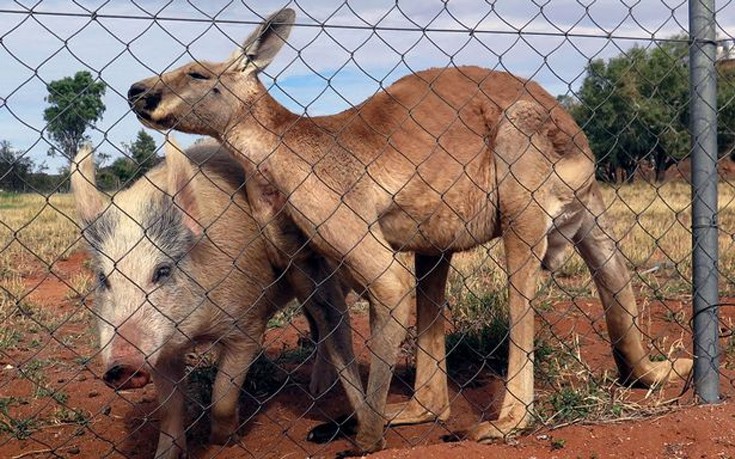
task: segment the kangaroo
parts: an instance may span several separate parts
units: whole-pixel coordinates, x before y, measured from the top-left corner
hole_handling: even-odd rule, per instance
[[[367,343],[372,355],[365,403],[357,412],[358,428],[356,444],[361,453],[383,448],[385,424],[419,423],[449,417],[442,308],[445,302],[445,286],[452,255],[499,237],[504,243],[509,282],[510,344],[507,383],[498,421],[479,423],[466,433],[469,438],[483,442],[529,426],[533,404],[533,354],[534,320],[530,303],[541,267],[552,270],[561,263],[564,248],[572,242],[591,270],[603,304],[615,359],[622,380],[651,386],[691,372],[691,359],[650,362],[637,323],[638,311],[624,260],[599,218],[605,209],[594,174],[594,158],[585,136],[569,114],[541,86],[506,73],[471,67],[424,70],[403,78],[352,109],[331,116],[307,117],[290,113],[271,96],[257,77],[284,45],[295,20],[294,10],[284,9],[268,17],[225,62],[194,62],[174,70],[133,84],[127,93],[131,108],[145,125],[158,129],[172,129],[216,137],[251,172],[273,186],[284,199],[287,216],[308,236],[316,251],[345,268],[352,280],[363,288],[370,302],[371,335]],[[397,251],[415,251],[415,267],[418,349],[414,395],[408,403],[386,406],[392,367],[405,332],[412,301],[412,273],[393,258]]]

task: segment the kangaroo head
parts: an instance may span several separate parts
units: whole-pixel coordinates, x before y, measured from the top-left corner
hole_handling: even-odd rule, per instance
[[[155,129],[174,129],[191,133],[219,137],[262,95],[264,88],[257,78],[258,73],[269,65],[285,43],[295,20],[295,12],[291,9],[282,9],[266,19],[226,61],[217,63],[202,61],[195,61],[169,72],[134,83],[128,91],[128,101],[132,110],[144,124]]]

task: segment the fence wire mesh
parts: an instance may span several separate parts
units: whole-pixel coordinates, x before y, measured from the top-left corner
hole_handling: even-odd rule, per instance
[[[202,457],[332,456],[346,450],[358,453],[388,447],[406,449],[464,439],[520,444],[545,452],[566,448],[568,454],[607,454],[610,443],[580,443],[557,433],[570,424],[604,425],[672,412],[697,401],[688,381],[692,355],[692,217],[688,9],[686,4],[665,2],[361,2],[322,0],[311,2],[85,2],[8,2],[0,4],[0,97],[0,456],[177,457],[185,452]],[[735,3],[721,1],[716,10],[717,142],[721,392],[732,395],[735,373],[732,303],[735,268],[735,39],[732,34]],[[703,446],[666,440],[652,454],[677,455]],[[725,438],[702,452],[714,455],[733,443]]]

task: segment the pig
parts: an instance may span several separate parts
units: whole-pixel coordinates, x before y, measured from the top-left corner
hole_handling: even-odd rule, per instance
[[[274,210],[260,205],[260,212],[271,212],[273,223],[264,228],[257,225],[247,196],[243,169],[215,141],[206,141],[183,152],[171,142],[166,143],[166,160],[109,201],[96,187],[92,150],[89,146],[82,147],[76,156],[71,181],[83,238],[87,241],[97,282],[93,310],[97,318],[105,383],[117,390],[140,388],[153,381],[161,408],[160,433],[155,458],[176,458],[186,455],[185,427],[185,353],[198,343],[210,343],[218,349],[217,374],[213,387],[210,443],[221,444],[237,441],[237,399],[250,364],[260,351],[267,321],[296,296],[302,303],[318,347],[310,387],[314,394],[330,388],[338,374],[352,404],[358,407],[365,399],[353,352],[345,296],[348,287],[337,278],[331,265],[311,252],[300,232]]]

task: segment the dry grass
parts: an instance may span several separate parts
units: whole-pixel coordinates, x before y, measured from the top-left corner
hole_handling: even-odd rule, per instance
[[[612,232],[620,241],[622,250],[632,266],[638,270],[652,269],[660,266],[674,271],[680,280],[689,284],[691,280],[691,190],[689,185],[681,182],[671,182],[657,187],[649,184],[641,183],[616,189],[605,189],[605,199],[610,207],[609,216],[613,223]],[[732,279],[735,256],[733,248],[735,229],[735,187],[725,181],[719,185],[719,202],[718,209],[720,270],[722,277]],[[722,283],[726,294],[730,293],[733,286],[729,283]]]
[[[77,247],[79,228],[73,223],[74,205],[71,195],[56,194],[49,197],[33,194],[18,195],[8,194],[0,194],[0,321],[3,325],[0,331],[0,348],[8,348],[13,340],[7,340],[34,327],[46,328],[52,311],[45,311],[31,300],[31,294],[38,284],[41,277],[48,273],[55,263],[64,258]],[[78,279],[70,279],[73,283],[79,283]]]
[[[10,194],[0,194],[0,281],[15,275],[29,276],[46,270],[56,261],[64,259],[74,248],[78,239],[79,230],[74,221],[74,203],[70,194],[55,194],[48,197],[35,194],[14,195]]]
[[[603,191],[608,208],[605,218],[613,237],[620,241],[620,246],[632,270],[642,273],[637,280],[641,288],[672,290],[685,295],[690,289],[691,275],[690,187],[687,183],[677,182],[655,185],[641,182],[617,188],[605,187]],[[45,271],[56,262],[64,259],[78,245],[78,229],[74,221],[73,201],[70,195],[56,194],[48,197],[32,194],[20,195],[0,194],[0,282],[4,285],[12,280]],[[485,296],[489,292],[500,292],[506,286],[502,246],[497,240],[480,248],[455,256],[449,294],[456,299],[466,295]],[[732,279],[735,272],[735,187],[724,182],[720,184],[719,224],[720,228],[720,271],[724,279]],[[557,276],[558,279],[573,279],[573,282],[560,281],[561,285],[589,285],[588,279],[574,279],[578,275],[589,276],[580,257],[569,249],[569,257]],[[84,279],[68,279],[69,283],[84,291]],[[730,282],[723,282],[724,294],[730,292],[733,286]]]
[[[687,183],[673,182],[657,185],[640,182],[616,188],[603,187],[603,193],[608,209],[603,218],[612,237],[617,240],[631,270],[638,274],[634,278],[635,285],[645,297],[673,299],[687,297],[691,291],[691,190]],[[468,296],[482,297],[489,292],[500,292],[506,288],[507,278],[503,270],[504,262],[502,246],[497,240],[475,250],[456,255],[453,260],[453,271],[450,276],[450,297],[461,300]],[[726,296],[735,293],[735,284],[726,281],[735,278],[735,187],[724,181],[720,186],[718,215],[721,288],[721,293]],[[545,295],[561,295],[560,288],[572,294],[593,294],[589,274],[580,256],[569,248],[566,261],[555,276],[554,282],[543,281]]]

